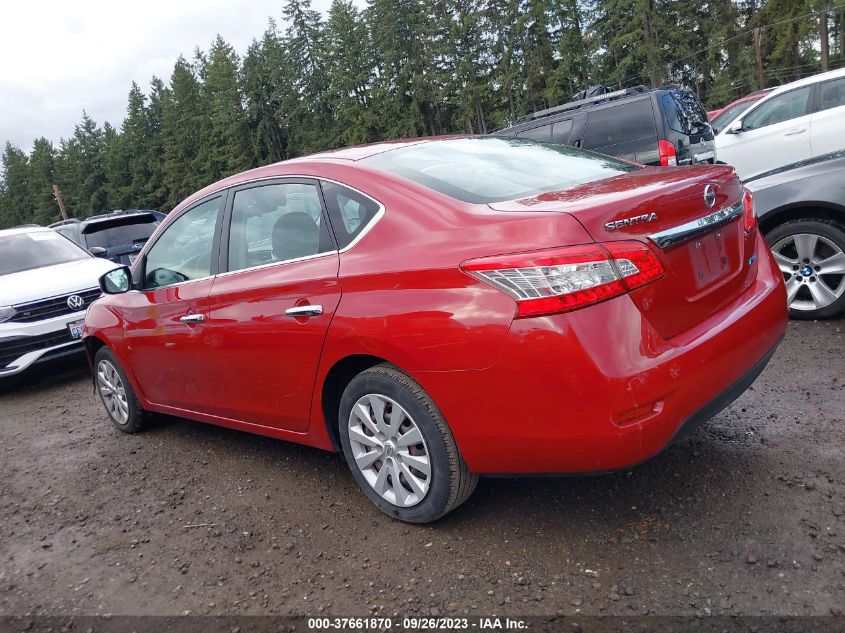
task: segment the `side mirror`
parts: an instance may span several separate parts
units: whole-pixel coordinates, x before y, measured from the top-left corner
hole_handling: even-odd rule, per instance
[[[105,248],[96,246],[92,246],[88,250],[90,254],[96,257],[104,258],[107,254],[107,250]]]
[[[108,294],[119,294],[127,292],[131,287],[131,270],[126,266],[121,266],[101,276],[99,280],[99,286],[103,293]]]
[[[727,130],[728,133],[735,134],[740,133],[744,130],[743,123],[742,119],[738,119],[731,123]]]

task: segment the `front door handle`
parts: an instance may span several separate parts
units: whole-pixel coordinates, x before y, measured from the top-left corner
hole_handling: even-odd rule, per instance
[[[188,314],[180,318],[180,322],[189,324],[198,323],[202,322],[204,319],[204,315],[200,314]]]
[[[285,314],[292,317],[315,316],[322,314],[323,310],[322,305],[302,305],[286,309]]]
[[[789,131],[784,134],[784,136],[790,136],[800,134],[806,132],[806,128],[801,128],[799,129],[794,129]]]

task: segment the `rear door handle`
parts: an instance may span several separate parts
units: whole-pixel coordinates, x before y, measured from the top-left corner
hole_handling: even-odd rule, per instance
[[[189,314],[184,316],[180,317],[180,321],[187,324],[198,323],[202,322],[204,319],[204,315],[200,314]]]
[[[789,131],[784,134],[784,136],[790,136],[800,134],[806,132],[806,128],[801,128],[799,129],[794,129]]]
[[[322,305],[302,305],[286,309],[285,314],[292,317],[309,316],[316,316],[322,314],[323,310]]]

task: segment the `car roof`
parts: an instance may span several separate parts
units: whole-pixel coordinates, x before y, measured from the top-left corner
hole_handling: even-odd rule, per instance
[[[767,100],[774,96],[778,95],[793,89],[809,85],[836,78],[845,77],[845,68],[841,68],[836,70],[820,73],[777,87],[764,97]]]
[[[6,229],[0,229],[0,235],[10,235],[32,233],[48,231],[53,231],[53,229],[47,227],[33,226],[22,226]]]

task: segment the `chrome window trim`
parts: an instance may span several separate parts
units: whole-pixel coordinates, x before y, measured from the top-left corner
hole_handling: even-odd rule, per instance
[[[666,248],[693,238],[714,228],[728,223],[743,215],[743,202],[740,201],[731,206],[720,209],[714,212],[677,226],[650,235],[647,237],[660,248]]]
[[[255,266],[222,272],[215,275],[215,278],[224,277],[268,268],[281,265],[311,260],[331,255],[337,256],[338,252],[335,248],[331,250],[307,256],[284,260],[275,261]]]

